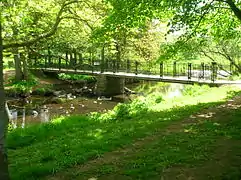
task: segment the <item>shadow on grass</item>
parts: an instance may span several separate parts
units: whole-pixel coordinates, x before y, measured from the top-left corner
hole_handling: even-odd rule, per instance
[[[81,164],[91,159],[94,159],[101,156],[106,152],[112,151],[116,149],[132,143],[139,138],[154,134],[174,122],[179,121],[203,109],[213,106],[216,106],[224,102],[213,102],[211,103],[202,103],[195,105],[176,108],[158,112],[147,111],[139,112],[136,116],[120,121],[111,121],[105,122],[91,119],[91,118],[83,116],[78,116],[66,117],[63,121],[52,123],[34,126],[24,129],[18,129],[9,133],[8,140],[10,172],[12,179],[36,179],[54,173],[63,169],[74,165]]]

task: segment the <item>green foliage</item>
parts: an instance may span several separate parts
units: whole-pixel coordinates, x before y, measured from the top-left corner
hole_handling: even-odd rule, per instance
[[[159,96],[156,96],[155,103],[157,103],[157,104],[162,102],[163,101],[163,97],[161,95],[157,95]]]
[[[20,94],[24,94],[29,93],[31,92],[33,87],[32,84],[28,84],[28,83],[22,81],[22,82],[17,83],[13,85],[13,89],[14,89],[16,93]]]
[[[34,81],[30,81],[22,80],[23,81],[15,82],[12,84],[12,89],[14,89],[17,93],[21,94],[22,93],[26,94],[24,93],[31,93],[33,89],[33,87],[37,85],[37,82],[33,80]]]
[[[185,86],[184,91],[183,89],[183,93],[184,97],[186,95],[193,96],[197,96],[209,91],[211,88],[207,85],[202,85],[202,86],[195,84],[196,85]]]
[[[227,100],[231,99],[236,96],[240,95],[240,92],[236,90],[229,90],[231,91],[227,91],[226,96],[226,98]]]
[[[8,55],[2,54],[4,55],[3,60],[3,66],[4,70],[7,70],[15,68],[14,67],[13,57],[12,57]]]
[[[8,80],[8,84],[5,85],[8,87],[10,87],[11,91],[12,92],[16,92],[14,93],[21,94],[30,93],[32,92],[34,87],[38,84],[38,80],[37,79],[34,75],[30,74],[29,75],[28,80],[16,81],[14,77],[9,78]]]
[[[115,119],[117,120],[121,120],[128,119],[130,116],[130,106],[131,108],[130,104],[120,104],[122,103],[118,104],[118,105],[114,107],[113,111],[115,115]]]
[[[148,111],[149,107],[148,109],[148,105],[146,101],[144,100],[146,99],[141,99],[140,97],[139,99],[135,99],[130,105],[130,113],[132,116],[133,117],[138,117],[138,115],[140,115]]]
[[[137,99],[129,103],[124,103],[126,104],[120,103],[114,107],[114,109],[106,113],[100,114],[102,113],[91,113],[90,116],[92,118],[103,122],[118,121],[122,121],[128,119],[135,118],[140,116],[144,113],[148,111],[148,106],[144,99]]]
[[[69,80],[76,81],[81,80],[86,81],[90,83],[92,82],[96,82],[96,78],[92,76],[84,75],[74,74],[70,74],[60,73],[59,75],[58,73],[58,78],[62,80]]]
[[[231,76],[230,75],[229,80],[241,80],[241,74],[236,74]]]

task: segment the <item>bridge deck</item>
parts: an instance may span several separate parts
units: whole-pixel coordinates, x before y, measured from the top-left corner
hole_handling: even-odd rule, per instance
[[[139,79],[155,81],[166,82],[174,83],[191,84],[196,84],[194,83],[201,84],[217,85],[240,84],[241,86],[241,81],[220,80],[215,80],[214,82],[209,79],[202,79],[191,77],[193,78],[189,79],[185,76],[180,76],[176,77],[166,76],[160,77],[160,75],[155,75],[139,74],[123,72],[114,72],[116,73],[110,72],[105,72],[101,73],[100,71],[77,70],[67,69],[63,69],[59,70],[58,68],[44,68],[43,70],[48,72],[65,73],[72,73],[79,74],[92,75],[96,76],[97,75],[103,75],[115,77],[130,78],[135,78]]]

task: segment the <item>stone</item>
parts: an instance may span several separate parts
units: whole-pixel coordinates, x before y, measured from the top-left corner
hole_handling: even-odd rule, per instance
[[[53,95],[58,97],[59,96],[64,92],[61,91],[55,91],[54,90]]]
[[[116,95],[123,94],[124,84],[125,83],[124,78],[116,77],[111,77],[104,75],[99,75],[97,78],[96,76],[97,80],[96,89],[95,89],[97,96],[112,96]]]

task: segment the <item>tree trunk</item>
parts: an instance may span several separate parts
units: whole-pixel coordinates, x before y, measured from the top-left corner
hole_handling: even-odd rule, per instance
[[[18,47],[14,48],[13,48],[12,52],[14,56],[15,72],[15,80],[17,81],[21,81],[23,79],[23,75],[21,63],[21,60],[19,56],[19,51]],[[18,29],[14,26],[12,26],[13,36],[16,37],[17,37],[19,33],[18,34]]]
[[[14,56],[15,70],[15,79],[16,81],[20,81],[23,80],[23,74],[22,69],[21,60],[19,56],[18,48],[14,48],[13,51]]]
[[[241,11],[237,6],[233,0],[227,0],[226,2],[230,7],[231,9],[234,13],[237,18],[241,21]]]
[[[22,63],[23,61],[23,79],[25,80],[29,80],[28,72],[27,67],[26,55],[25,57],[22,53],[21,58]]]
[[[8,119],[5,108],[5,95],[3,81],[3,48],[2,29],[2,23],[1,25],[2,20],[1,13],[0,14],[0,100],[1,98],[0,103],[0,179],[3,180],[9,180],[8,166],[7,157],[7,153],[5,141],[6,141],[6,135],[7,131]]]

